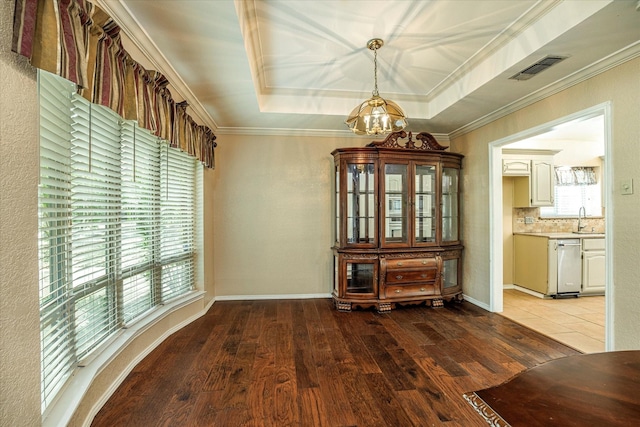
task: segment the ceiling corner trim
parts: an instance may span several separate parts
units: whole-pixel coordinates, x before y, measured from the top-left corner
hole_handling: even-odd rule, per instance
[[[455,130],[449,134],[450,139],[454,139],[471,132],[505,116],[528,106],[591,78],[596,76],[630,60],[640,57],[640,40],[601,60],[596,63],[582,69],[553,84],[547,86],[529,95],[511,103]]]
[[[251,0],[234,0],[234,4],[239,24],[250,69],[251,76],[257,101],[260,111],[263,111],[266,101],[265,96],[266,82],[264,72],[264,64],[262,60],[263,57],[259,35],[257,13],[255,1]]]
[[[521,15],[500,33],[486,44],[471,57],[457,68],[437,85],[432,88],[426,95],[427,99],[431,100],[458,82],[477,67],[486,59],[490,58],[493,54],[519,36],[557,6],[563,0],[543,0],[538,2]]]
[[[200,124],[205,125],[212,129],[213,131],[217,131],[218,125],[164,55],[152,40],[148,34],[131,12],[127,6],[120,0],[115,1],[99,0],[94,0],[98,6],[114,19],[126,36],[154,67],[167,78],[171,86],[180,97],[187,102],[191,110],[191,114]]]

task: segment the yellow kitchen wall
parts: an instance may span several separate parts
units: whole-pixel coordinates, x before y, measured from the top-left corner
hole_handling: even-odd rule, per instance
[[[463,265],[464,294],[488,305],[490,296],[489,174],[488,145],[492,142],[609,101],[612,107],[612,134],[610,163],[613,177],[612,209],[607,214],[607,222],[612,221],[613,254],[609,255],[613,261],[613,282],[610,287],[613,300],[613,344],[615,350],[640,349],[640,311],[636,309],[640,304],[640,271],[637,267],[640,228],[637,224],[637,214],[640,210],[640,176],[637,165],[640,154],[640,119],[640,58],[636,58],[492,122],[464,135],[452,138],[451,150],[466,155],[463,172],[463,218],[462,233],[465,245],[465,261]],[[620,195],[621,181],[633,178],[636,184],[633,195]],[[505,80],[505,91],[511,82]]]
[[[514,183],[512,177],[503,177],[502,180],[503,202],[503,228],[502,232],[503,238],[503,284],[508,285],[514,284],[514,266],[513,219],[513,211]]]

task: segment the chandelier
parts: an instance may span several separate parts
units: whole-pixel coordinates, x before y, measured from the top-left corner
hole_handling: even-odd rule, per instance
[[[407,126],[407,122],[405,114],[401,108],[394,102],[383,98],[379,96],[377,82],[377,50],[382,47],[384,43],[382,39],[376,38],[368,41],[367,48],[374,51],[374,89],[372,93],[372,97],[355,107],[345,122],[350,129],[356,134],[361,135],[375,135],[388,133],[402,130]]]

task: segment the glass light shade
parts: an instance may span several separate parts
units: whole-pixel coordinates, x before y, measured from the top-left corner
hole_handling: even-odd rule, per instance
[[[407,125],[406,117],[403,111],[395,102],[384,99],[377,95],[373,96],[356,107],[350,114],[345,122],[350,129],[356,134],[361,135],[378,135],[403,130]]]

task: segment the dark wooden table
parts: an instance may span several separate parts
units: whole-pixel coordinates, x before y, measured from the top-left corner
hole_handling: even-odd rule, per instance
[[[502,385],[464,395],[468,400],[493,426],[554,426],[631,426],[640,425],[640,351],[619,351],[571,356],[551,361],[524,371]]]

